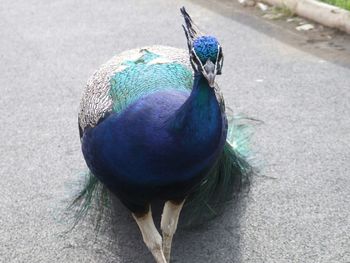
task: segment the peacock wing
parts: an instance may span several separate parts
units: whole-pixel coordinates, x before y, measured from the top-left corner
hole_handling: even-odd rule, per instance
[[[133,101],[131,100],[139,97],[144,93],[151,92],[150,78],[146,79],[140,79],[139,75],[135,74],[134,79],[130,78],[120,86],[120,78],[117,73],[124,73],[129,66],[128,63],[145,63],[145,55],[152,54],[152,61],[146,61],[147,63],[160,65],[163,64],[173,64],[182,65],[184,73],[184,77],[180,78],[186,81],[185,88],[189,89],[193,86],[187,82],[192,81],[192,69],[189,62],[188,51],[172,47],[164,46],[150,46],[147,47],[129,50],[121,53],[115,56],[97,70],[88,81],[81,100],[78,118],[80,134],[81,136],[86,128],[95,126],[109,113],[113,111],[120,111]],[[168,66],[166,74],[168,75],[162,77],[163,81],[175,80],[179,81],[177,77],[172,77],[172,71],[179,70]],[[137,80],[143,84],[141,89],[137,85]],[[190,80],[187,79],[190,74]]]

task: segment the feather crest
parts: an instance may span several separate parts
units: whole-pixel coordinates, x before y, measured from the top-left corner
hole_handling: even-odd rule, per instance
[[[196,37],[197,39],[198,34],[195,28],[195,25],[192,19],[188,13],[187,12],[184,6],[180,10],[182,15],[183,15],[185,21],[185,25],[183,25],[183,27],[185,31],[186,35],[188,39],[190,38],[192,42]]]

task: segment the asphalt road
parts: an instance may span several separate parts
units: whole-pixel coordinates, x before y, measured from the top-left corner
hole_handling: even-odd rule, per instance
[[[65,234],[71,223],[64,211],[71,197],[75,194],[82,182],[81,172],[86,169],[80,150],[77,123],[77,111],[81,93],[87,79],[98,67],[116,53],[131,48],[155,43],[185,48],[186,42],[181,26],[180,6],[185,5],[203,31],[216,35],[224,48],[225,60],[223,74],[218,80],[230,108],[262,120],[264,124],[256,126],[253,144],[263,172],[254,179],[250,192],[235,206],[222,217],[200,229],[180,230],[175,237],[172,262],[255,262],[303,262],[350,263],[350,71],[350,65],[340,65],[303,52],[273,38],[267,32],[274,29],[267,25],[254,28],[249,18],[237,20],[233,11],[231,18],[194,2],[182,1],[91,0],[87,1],[64,0],[58,1],[35,0],[21,1],[2,0],[0,4],[0,114],[1,118],[0,157],[0,262],[153,262],[130,215],[117,203],[113,209],[113,219],[107,219],[97,237],[90,219],[83,222],[72,232]]]

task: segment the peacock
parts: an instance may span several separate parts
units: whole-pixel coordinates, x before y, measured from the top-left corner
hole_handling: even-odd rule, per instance
[[[221,74],[223,65],[223,50],[216,37],[201,33],[183,6],[180,10],[185,22],[183,27],[187,41],[188,51],[168,46],[152,46],[126,51],[114,57],[93,74],[89,80],[81,100],[78,121],[83,156],[89,169],[90,177],[85,187],[74,202],[90,202],[93,194],[101,185],[104,194],[98,195],[101,199],[106,197],[105,192],[115,195],[130,211],[140,230],[144,241],[157,263],[170,262],[172,239],[176,231],[182,207],[186,220],[193,222],[196,218],[207,219],[218,214],[219,207],[224,206],[236,190],[240,189],[252,172],[252,168],[245,153],[246,142],[240,125],[235,125],[235,119],[228,119],[225,110],[224,101],[214,77]],[[160,226],[162,235],[158,232],[152,217],[151,203],[156,200],[165,201]]]

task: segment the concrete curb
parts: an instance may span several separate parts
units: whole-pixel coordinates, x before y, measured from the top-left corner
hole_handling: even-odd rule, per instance
[[[261,0],[270,5],[281,7],[286,7],[296,14],[300,16],[314,21],[326,26],[339,29],[339,30],[344,31],[350,34],[350,12],[341,8],[334,6],[321,2],[314,0]]]

